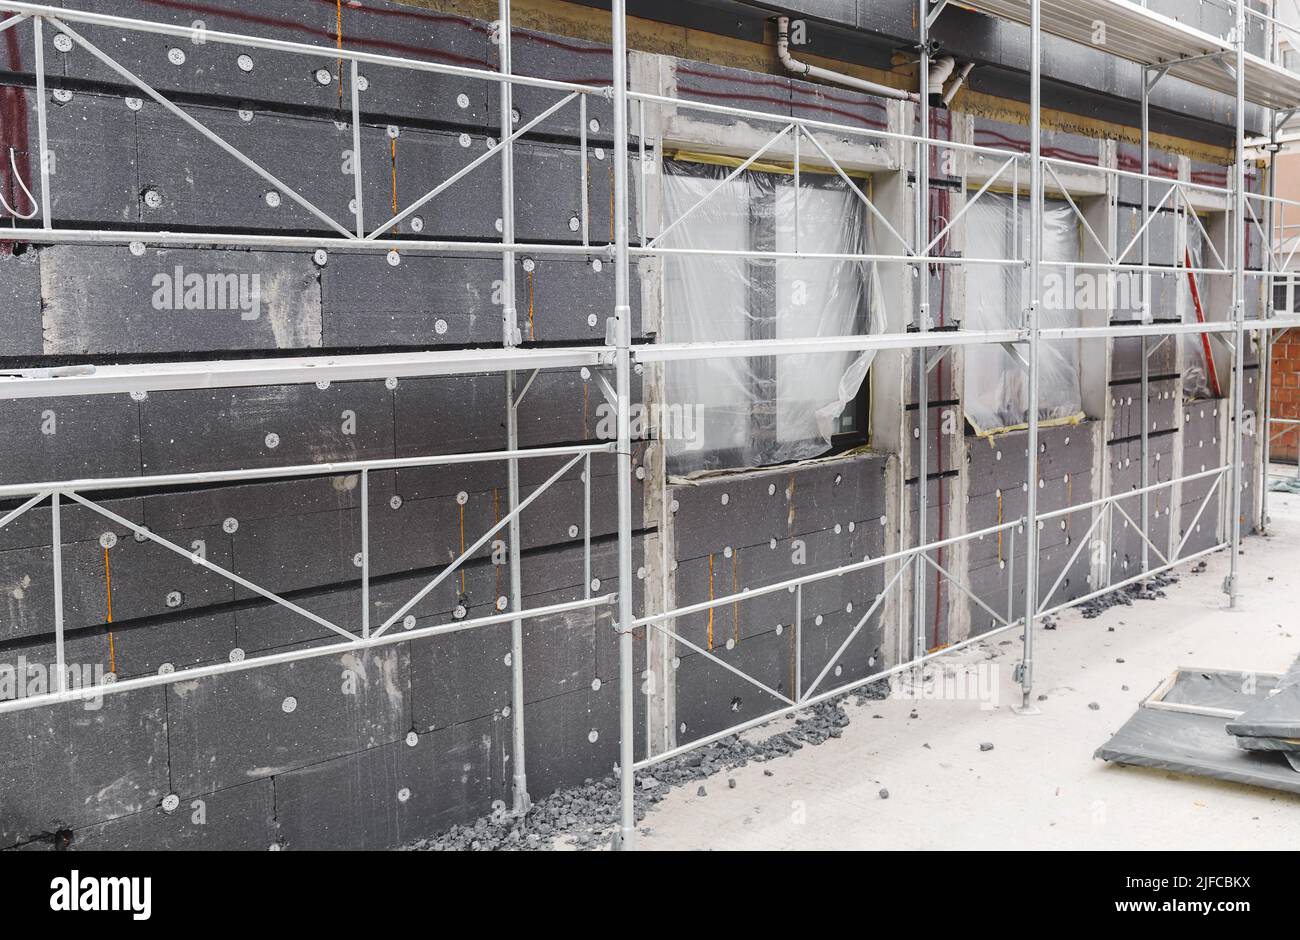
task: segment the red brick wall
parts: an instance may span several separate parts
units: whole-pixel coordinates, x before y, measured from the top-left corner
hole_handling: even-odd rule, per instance
[[[1277,418],[1300,419],[1300,330],[1289,330],[1278,338],[1274,348],[1272,368],[1271,397],[1271,415]],[[1277,425],[1272,430],[1271,459],[1279,461],[1295,461],[1297,457],[1298,426]]]

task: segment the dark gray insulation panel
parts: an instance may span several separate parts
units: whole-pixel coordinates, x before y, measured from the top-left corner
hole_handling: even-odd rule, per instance
[[[679,663],[675,671],[678,743],[685,743],[750,718],[781,708],[782,702],[718,664],[679,646]],[[712,651],[713,655],[750,675],[779,692],[792,697],[795,683],[795,644],[800,636],[792,627],[791,615],[787,615],[784,624],[736,643],[719,642]],[[805,692],[867,611],[858,605],[853,613],[839,612],[804,616],[803,625],[803,676]],[[880,668],[883,629],[878,611],[852,642],[817,688],[822,692],[869,674]],[[868,605],[882,585],[863,592]]]
[[[275,782],[270,778],[262,778],[211,793],[182,795],[176,810],[168,811],[159,806],[147,806],[140,812],[73,830],[72,843],[77,849],[85,851],[265,851],[277,843]],[[321,823],[326,829],[334,824],[331,819]]]
[[[865,454],[852,459],[796,466],[780,473],[742,473],[671,487],[671,499],[677,500],[676,601],[683,606],[882,555],[886,541],[885,455]],[[674,630],[687,640],[777,690],[789,695],[794,687],[795,643],[800,641],[806,689],[869,610],[884,586],[884,572],[878,565],[846,577],[812,583],[803,589],[801,629],[794,629],[794,595],[785,591],[757,596],[674,621]],[[675,681],[679,744],[779,707],[781,701],[683,644],[678,644]],[[877,608],[819,688],[825,689],[868,674],[879,657],[881,614]]]
[[[40,266],[37,252],[28,249],[19,256],[0,251],[0,330],[6,338],[4,356],[25,356],[38,355],[43,352],[42,335],[38,318],[41,301]]]
[[[1113,340],[1111,355],[1112,384],[1126,381],[1140,381],[1143,340],[1139,337],[1118,337]],[[1156,380],[1163,376],[1170,376],[1176,372],[1176,352],[1179,343],[1189,338],[1175,337],[1164,341],[1148,338],[1147,347],[1149,380]],[[1159,278],[1153,278],[1153,309],[1159,311],[1158,316],[1173,317],[1175,310],[1172,290],[1162,288],[1162,283]],[[1199,337],[1194,337],[1195,342],[1199,343]]]
[[[430,256],[407,253],[395,268],[383,256],[335,254],[320,275],[324,329],[321,343],[327,347],[499,343],[502,335],[502,312],[497,293],[502,274],[500,261],[485,257]],[[560,341],[591,344],[603,342],[606,316],[613,310],[613,266],[599,261],[555,256],[517,259],[516,306],[520,332],[525,342]],[[640,295],[634,273],[632,297],[634,335],[641,338]]]
[[[121,97],[77,90],[68,101],[51,100],[48,115],[50,147],[57,169],[51,184],[51,212],[58,222],[144,225],[166,229],[189,226],[203,218],[203,229],[233,228],[269,231],[332,231],[325,222],[265,178],[239,162],[152,100],[133,111]],[[187,112],[347,230],[354,228],[352,128],[329,119],[203,104],[187,107]],[[494,133],[366,124],[362,129],[363,208],[368,232],[393,217],[394,187],[399,210],[425,195],[490,148]],[[515,144],[516,181],[547,178],[548,186],[516,186],[517,238],[529,241],[578,241],[583,208],[581,153],[576,143],[544,142],[528,137]],[[500,160],[493,158],[433,198],[392,232],[429,238],[498,239],[501,198]],[[587,153],[587,207],[592,244],[605,244],[611,239],[612,150],[589,143]],[[35,128],[35,106],[27,92],[28,124]]]
[[[319,273],[310,255],[283,252],[152,249],[137,257],[125,247],[90,246],[58,246],[27,253],[40,259],[41,290],[35,298],[10,312],[26,332],[39,323],[40,347],[33,351],[50,355],[84,355],[222,350],[302,349],[322,346],[321,291]]]
[[[44,401],[0,399],[0,426],[4,426],[9,450],[0,472],[4,483],[32,482],[132,475],[139,473],[141,441],[138,404],[125,394],[59,398]]]
[[[1249,705],[1240,716],[1227,725],[1228,732],[1237,737],[1238,745],[1247,748],[1272,740],[1278,750],[1300,751],[1300,699],[1300,661],[1298,659],[1272,690],[1268,690],[1262,700]]]
[[[1222,520],[1226,514],[1222,512],[1223,500],[1230,492],[1230,487],[1221,481],[1213,494],[1209,494],[1216,481],[1212,475],[1180,485],[1181,515],[1179,539],[1188,538],[1183,554],[1190,554],[1217,544]],[[1185,404],[1183,410],[1183,427],[1181,445],[1183,449],[1183,476],[1212,470],[1221,465],[1227,452],[1220,435],[1220,411],[1226,404],[1221,400],[1203,400]]]
[[[706,479],[695,484],[670,487],[670,500],[677,502],[678,540],[675,553],[678,560],[701,557],[726,548],[768,544],[772,538],[784,538],[822,530],[829,524],[878,520],[886,511],[885,477],[887,456],[879,454],[866,454],[847,461],[831,461],[804,465],[778,472],[754,471]],[[682,520],[698,520],[700,525],[682,526]]]
[[[1130,382],[1112,382],[1110,389],[1112,413],[1108,437],[1111,441],[1141,437],[1142,432],[1142,406],[1140,381]],[[1178,390],[1174,378],[1156,378],[1148,380],[1148,436],[1175,430],[1178,423]]]
[[[180,496],[146,496],[143,514],[138,503],[108,504],[118,514],[146,525],[158,535],[277,592],[318,589],[324,596],[302,602],[310,610],[319,602],[332,609],[327,595],[332,585],[359,580],[356,554],[362,545],[355,477],[273,484],[269,491],[253,485],[204,492],[210,507],[192,506],[183,517],[169,516],[166,504],[180,503]],[[182,618],[203,613],[205,608],[254,598],[249,591],[104,519],[103,526],[83,522],[86,531],[69,530],[64,537],[65,623],[70,630],[103,624],[110,608],[117,624],[155,615]],[[381,484],[372,492],[371,569],[374,579],[427,570],[426,581],[460,553],[462,515],[466,546],[501,518],[504,492],[476,491],[462,507],[455,495],[403,500],[395,507]],[[0,622],[0,641],[49,636],[53,610],[52,557],[47,535],[48,510],[36,509],[23,519],[28,525],[0,534],[0,581],[10,600]],[[550,550],[561,544],[580,552],[583,486],[576,479],[559,483],[524,512],[533,514],[534,529],[524,527],[522,549]],[[593,462],[593,538],[612,535],[611,512],[614,478],[608,473],[596,476]],[[376,616],[395,609],[408,582],[379,583],[371,594]],[[301,513],[257,509],[257,500],[307,502]],[[485,544],[464,576],[471,585],[475,567],[487,564],[490,550]],[[491,606],[506,591],[499,584],[485,589],[480,602]],[[551,562],[527,556],[522,569],[538,565],[555,577]],[[100,539],[107,534],[116,539],[108,550]],[[238,524],[234,532],[226,532],[228,519]],[[452,610],[454,601],[429,612]]]
[[[967,437],[967,456],[969,488],[966,530],[977,531],[1021,518],[1027,508],[1027,472],[1026,431],[1015,431],[988,439]],[[963,583],[979,602],[967,596],[972,633],[985,632],[1001,626],[993,614],[1009,620],[1024,614],[1027,537],[1022,525],[1014,529],[969,540],[969,571]],[[1103,429],[1101,422],[1088,421],[1079,425],[1047,428],[1040,430],[1038,507],[1040,513],[1056,512],[1093,498],[1093,453]],[[1086,548],[1080,552],[1078,543],[1093,522],[1093,510],[1085,509],[1044,521],[1039,536],[1038,596],[1040,603],[1049,598],[1051,607],[1091,592],[1090,553]]]
[[[1119,497],[1115,504],[1118,508],[1112,512],[1110,538],[1111,578],[1114,583],[1131,577],[1141,569],[1143,547],[1147,545],[1136,527],[1143,526],[1141,494],[1123,497],[1123,492],[1142,488],[1142,444],[1139,438],[1106,445],[1106,458],[1111,463],[1110,482],[1111,493]],[[1173,500],[1180,498],[1179,490],[1168,487],[1151,491],[1147,496],[1150,516],[1145,525],[1147,536],[1157,549],[1169,558]],[[1173,433],[1154,433],[1148,438],[1149,460],[1149,485],[1168,483],[1173,477],[1173,449],[1177,442]],[[1147,546],[1150,566],[1154,567],[1161,564],[1159,556]]]
[[[160,194],[161,206],[139,205],[141,223],[166,227],[204,218],[209,226],[321,230],[323,223],[286,197],[273,207],[265,200],[271,185],[231,159],[158,106],[138,114],[142,144],[139,167],[142,186]],[[334,123],[261,113],[248,122],[228,110],[194,109],[205,124],[283,180],[345,227],[352,227],[353,175],[344,172],[339,153],[351,147],[351,128],[339,129]],[[395,172],[399,210],[439,185],[490,147],[486,135],[406,129],[393,141],[385,128],[365,127],[362,136],[363,196],[368,231],[391,218]],[[577,148],[521,141],[515,145],[516,180],[547,178],[548,186],[521,186],[516,189],[516,233],[521,240],[577,240],[570,221],[581,216],[581,172]],[[500,237],[495,225],[501,214],[500,171],[495,159],[484,164],[426,204],[396,231],[411,235],[418,216],[421,236],[489,240]],[[603,242],[609,226],[610,153],[593,149],[588,157],[589,203],[594,242]],[[165,150],[147,146],[146,139],[175,141]]]
[[[162,92],[179,92],[339,112],[338,63],[294,54],[211,43],[195,43],[87,26],[77,30]],[[386,2],[371,6],[343,8],[343,39],[348,48],[433,62],[481,68],[494,68],[487,23]],[[362,94],[362,112],[479,125],[488,117],[488,92],[494,83],[400,69],[362,66],[369,87]],[[306,4],[289,0],[268,0],[253,7],[204,8],[201,18],[207,29],[331,47],[338,39],[335,8],[325,4]],[[195,11],[149,0],[87,0],[79,9],[171,23],[191,29]],[[122,79],[79,46],[64,54],[53,47],[53,30],[47,30],[47,65],[71,78],[107,84],[122,84]],[[173,45],[182,48],[186,59],[177,66],[167,55]],[[344,68],[343,109],[350,109],[351,88]],[[246,53],[253,60],[247,72],[240,65],[239,56]],[[323,85],[315,73],[321,66],[331,75]]]
[[[937,405],[927,409],[926,451],[927,455],[927,478],[939,473],[955,471],[961,465],[964,422],[961,417],[960,407],[956,405]],[[910,444],[906,477],[913,482],[919,473],[920,428],[917,408],[907,410],[905,425],[905,432]]]
[[[351,753],[276,776],[275,781],[276,842],[291,850],[376,850],[404,844],[491,811],[494,801],[510,800],[510,721],[493,715],[430,733],[416,734],[414,745],[403,740]]]
[[[1097,751],[1095,756],[1110,762],[1149,767],[1197,776],[1207,776],[1226,781],[1300,793],[1300,773],[1295,772],[1281,752],[1249,751],[1237,747],[1225,730],[1225,719],[1145,708],[1139,710],[1114,737]]]
[[[410,729],[408,651],[399,644],[364,652],[323,657],[200,679],[167,686],[167,733],[171,784],[183,792],[210,792],[256,777],[276,775],[314,762],[395,741]]]
[[[602,681],[599,686],[547,698],[532,705],[525,712],[526,757],[530,793],[536,796],[550,793],[562,785],[580,782],[587,778],[599,779],[611,776],[618,758],[619,684],[616,676]],[[634,693],[634,744],[638,757],[644,753],[644,696]]]
[[[16,446],[13,458],[6,461],[0,479],[10,483],[185,472],[338,460],[421,456],[503,448],[505,443],[505,378],[492,375],[401,380],[392,388],[384,381],[221,389],[156,392],[138,400],[125,394],[1,401],[0,418]],[[520,434],[523,447],[547,443],[597,441],[607,429],[610,412],[591,369],[540,372],[520,407]],[[640,381],[633,384],[639,398]]]
[[[514,30],[512,44],[512,69],[515,73],[598,88],[609,85],[613,62],[612,50],[608,46],[570,37],[563,37],[527,30]],[[516,123],[526,123],[555,104],[568,93],[553,90],[517,85],[512,90],[513,108],[519,114]],[[591,94],[586,99],[587,135],[589,141],[604,143],[612,138],[613,111],[611,103],[600,94]],[[575,99],[537,125],[537,132],[574,138],[580,135],[581,105]],[[499,125],[499,93],[495,84],[489,92],[489,108],[494,124]]]
[[[135,814],[154,806],[169,792],[166,694],[161,687],[120,693],[103,698],[101,707],[90,711],[78,706],[52,706],[5,715],[0,724],[0,740],[7,758],[0,766],[0,846],[12,846],[64,828],[78,828],[112,818]]]
[[[139,257],[120,245],[30,249],[17,256],[0,256],[0,324],[14,341],[5,347],[5,356],[147,354],[356,347],[492,345],[501,339],[500,262],[480,257],[404,254],[396,268],[381,255],[330,254],[323,268],[309,254],[281,251],[228,251],[152,247]],[[604,323],[614,308],[614,268],[598,259],[542,256],[518,260],[515,303],[524,342],[603,343]],[[640,325],[640,290],[633,290],[633,318]],[[635,337],[646,336],[638,324]]]

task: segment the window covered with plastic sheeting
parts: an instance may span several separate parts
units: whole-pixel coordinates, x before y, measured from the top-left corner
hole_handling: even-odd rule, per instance
[[[866,416],[861,396],[872,353],[852,352],[691,360],[665,363],[666,413],[687,416],[681,423],[691,434],[664,433],[671,473],[684,474],[707,470],[763,466],[826,454],[838,435],[866,436]],[[760,258],[724,254],[664,255],[664,342],[695,343],[844,336],[868,332],[874,325],[871,265],[859,260],[816,258]],[[663,182],[663,216],[666,227],[681,219],[659,242],[664,248],[858,255],[868,252],[867,213],[860,197],[838,176],[801,172],[797,214],[793,174],[787,172],[747,171],[729,180],[731,168],[704,163],[668,161]]]
[[[1216,398],[1221,397],[1218,378],[1214,371],[1212,357],[1208,360],[1209,333],[1180,336],[1183,356],[1183,393],[1186,400]],[[1205,289],[1209,279],[1188,270],[1183,278],[1180,287],[1184,322],[1204,322],[1207,318]],[[1195,220],[1188,217],[1186,227],[1186,244],[1184,262],[1190,268],[1196,269],[1204,267],[1204,237]]]
[[[1044,205],[1041,281],[1042,301],[1039,320],[1041,328],[1080,326],[1080,310],[1097,297],[1097,287],[1088,280],[1106,281],[1104,274],[1078,271],[1071,265],[1081,259],[1077,216],[1067,202],[1047,199]],[[972,344],[965,352],[964,408],[977,433],[986,434],[1022,426],[1028,422],[1028,373],[1019,358],[1002,346]],[[1030,294],[1028,265],[971,263],[965,267],[967,303],[964,328],[974,330],[1002,330],[1023,328]],[[1030,253],[1031,218],[1027,199],[987,193],[972,204],[965,217],[968,258],[1027,259]],[[1083,415],[1079,375],[1079,345],[1077,339],[1039,342],[1039,421],[1075,420]]]

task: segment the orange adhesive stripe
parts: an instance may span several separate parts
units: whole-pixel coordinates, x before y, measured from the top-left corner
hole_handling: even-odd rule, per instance
[[[109,551],[106,547],[104,553],[104,563],[107,607],[106,612],[106,622],[110,624],[113,622],[111,569]],[[116,674],[115,645],[114,634],[110,629],[108,633],[109,651],[109,672]]]
[[[706,649],[713,650],[713,644],[714,608],[711,607],[708,612],[707,629],[707,640]],[[709,598],[711,602],[715,596],[714,589],[714,556],[710,553],[709,560]]]

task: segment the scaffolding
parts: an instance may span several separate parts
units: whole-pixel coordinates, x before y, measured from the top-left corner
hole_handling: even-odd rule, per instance
[[[1279,333],[1300,325],[1300,318],[1275,310],[1271,278],[1286,267],[1270,237],[1261,270],[1246,267],[1248,223],[1271,234],[1275,211],[1289,204],[1272,193],[1250,193],[1246,184],[1246,105],[1265,109],[1272,138],[1300,107],[1300,77],[1275,65],[1276,37],[1263,57],[1247,51],[1247,22],[1259,18],[1271,37],[1291,28],[1240,0],[1223,0],[1235,13],[1235,29],[1226,42],[1124,0],[962,0],[961,6],[1024,24],[1029,28],[1029,152],[934,138],[926,82],[935,48],[929,31],[950,0],[918,0],[916,133],[864,128],[630,89],[625,1],[612,2],[613,67],[609,86],[597,87],[515,74],[511,66],[511,0],[501,0],[494,35],[501,69],[479,69],[204,29],[201,41],[346,64],[350,74],[355,193],[352,219],[336,220],[116,60],[81,30],[131,31],[184,40],[194,36],[190,28],[105,14],[1,0],[0,30],[31,29],[34,42],[40,180],[29,213],[12,212],[10,238],[38,243],[267,248],[351,252],[485,253],[502,260],[502,339],[500,348],[34,369],[0,378],[0,398],[39,398],[480,373],[501,374],[507,388],[507,447],[501,451],[121,478],[38,481],[0,487],[0,500],[25,500],[0,518],[0,529],[40,504],[51,507],[58,687],[46,694],[0,703],[0,714],[503,623],[511,624],[513,810],[525,814],[530,804],[524,756],[524,621],[586,608],[610,607],[618,634],[621,821],[615,844],[630,849],[635,835],[634,772],[785,714],[807,708],[1009,630],[1021,630],[1020,710],[1033,712],[1033,625],[1066,606],[1136,583],[1225,547],[1230,549],[1229,604],[1238,604],[1248,416],[1243,370],[1249,342],[1263,348],[1264,423],[1268,429],[1268,352]],[[633,371],[691,359],[769,357],[881,350],[902,350],[916,379],[920,447],[916,459],[918,525],[900,549],[859,562],[663,611],[634,611]],[[300,235],[56,227],[52,219],[45,50],[48,29],[75,45],[324,224],[328,234]],[[912,155],[912,232],[900,232],[865,192],[848,187],[902,250],[846,253],[666,247],[661,238],[712,194],[666,226],[643,218],[633,239],[629,201],[663,165],[664,153],[646,129],[653,109],[701,112],[780,128],[730,174],[735,177],[777,144],[794,149],[794,173],[808,152],[848,183],[850,175],[817,135],[829,132],[849,146],[889,146]],[[630,270],[634,259],[682,256],[849,261],[901,267],[921,285],[936,266],[981,264],[1028,272],[1030,289],[1019,324],[1000,330],[935,329],[925,288],[912,290],[912,329],[841,336],[696,343],[633,344]],[[65,677],[60,506],[80,505],[336,633],[332,643],[119,681],[90,690],[69,687]],[[354,625],[335,624],[109,510],[87,492],[360,473],[362,536],[357,558],[364,600]],[[954,349],[1001,346],[1027,377],[1027,502],[1024,515],[975,531],[927,542],[929,374]],[[1138,488],[1045,513],[1038,510],[1040,350],[1045,341],[1134,338],[1141,341],[1142,482]],[[499,90],[500,138],[466,166],[380,225],[368,226],[362,196],[360,72],[362,65],[415,70],[494,83]],[[507,464],[509,512],[384,623],[371,624],[367,483],[376,470],[492,461]],[[674,625],[677,619],[780,592],[792,594],[800,642],[805,586],[879,568],[885,586],[829,661],[807,682],[799,663],[793,693],[786,694],[686,638]],[[1108,26],[1107,52],[1141,65],[1141,172],[1044,156],[1041,102],[1043,35],[1087,43],[1097,20]],[[589,101],[612,102],[613,233],[606,245],[592,238],[588,208],[584,203],[577,245],[517,241],[514,144],[562,108],[577,108],[585,181]],[[1231,355],[1232,460],[1160,483],[1150,476],[1149,357],[1161,343],[1182,335],[1219,338]],[[652,633],[690,649],[755,686],[774,700],[771,711],[713,733],[637,756],[634,631],[644,629],[649,663]],[[603,345],[531,349],[522,342],[514,291],[516,259],[523,254],[593,257],[613,262],[615,302]],[[1075,262],[1074,269],[1141,274],[1141,316],[1104,325],[1042,326],[1043,213],[1048,182],[1069,204],[1104,260]],[[1150,94],[1169,75],[1235,98],[1236,154],[1230,185],[1221,187],[1152,175]],[[524,608],[520,581],[520,514],[568,471],[583,468],[585,597],[572,603]],[[596,377],[618,420],[615,440],[583,447],[520,448],[517,410],[540,370],[560,368],[612,369],[614,382]],[[1081,597],[1055,603],[1062,578],[1039,597],[1039,532],[1045,524],[1086,509],[1094,519],[1062,573],[1068,571],[1095,531],[1121,517],[1142,539],[1141,571]],[[508,530],[511,575],[508,607],[495,614],[398,632],[392,628],[413,606],[502,530]],[[498,157],[502,192],[500,240],[440,241],[392,234],[403,220]],[[1029,250],[1006,258],[970,258],[935,252],[945,232],[999,180],[1028,195]],[[1004,611],[979,596],[937,560],[943,548],[990,536],[1025,542],[1024,614],[1016,617],[1010,589]],[[1206,235],[1217,265],[1151,262],[1151,225],[1160,209],[1181,202],[1195,219],[1196,199],[1219,199],[1229,208],[1231,250],[1220,254]],[[1191,481],[1209,485],[1192,522],[1225,490],[1231,506],[1225,539],[1184,555],[1192,525],[1171,553],[1150,537],[1151,495]],[[1141,182],[1141,227],[1125,247],[1094,228],[1062,179],[1074,173]],[[898,624],[895,663],[854,681],[835,684],[832,669],[894,591],[911,582],[912,610]],[[1153,274],[1231,279],[1230,316],[1196,323],[1157,322],[1152,313]],[[592,459],[613,456],[617,473],[618,591],[597,595],[591,576]],[[993,616],[994,628],[938,651],[926,651],[924,576],[932,571]],[[929,154],[935,149],[991,158],[999,167],[933,239]],[[525,123],[512,122],[514,87],[550,91],[555,102]],[[520,461],[562,459],[562,469],[521,499]],[[1262,317],[1247,317],[1247,282],[1269,286]],[[1255,477],[1267,479],[1267,433]],[[1140,496],[1137,519],[1121,503]]]

